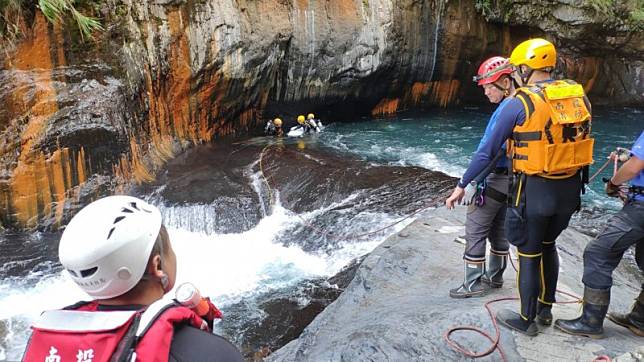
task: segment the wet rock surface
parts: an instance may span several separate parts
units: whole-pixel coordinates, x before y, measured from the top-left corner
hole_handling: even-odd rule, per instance
[[[320,279],[305,281],[294,287],[271,292],[252,300],[243,300],[226,308],[226,318],[215,327],[225,336],[239,347],[247,359],[259,359],[278,349],[298,337],[304,328],[309,325],[318,314],[338,297],[351,281],[363,258],[359,258],[345,268],[336,275],[328,279]]]
[[[38,11],[25,24],[24,35],[15,47],[1,56],[0,99],[9,106],[0,110],[0,201],[3,207],[0,219],[5,226],[16,228],[55,228],[65,224],[64,216],[77,208],[59,205],[78,202],[74,189],[93,175],[114,175],[120,180],[108,188],[123,190],[123,183],[151,181],[162,164],[189,146],[211,141],[217,136],[253,133],[262,127],[264,120],[280,115],[289,127],[297,114],[313,112],[330,121],[352,120],[359,116],[382,116],[409,109],[455,106],[488,102],[471,80],[480,60],[494,54],[507,54],[513,45],[529,37],[545,35],[556,42],[562,55],[561,74],[584,83],[593,103],[642,104],[644,89],[642,28],[619,19],[632,17],[631,1],[621,1],[608,8],[600,2],[540,1],[488,1],[342,0],[327,2],[266,0],[262,2],[219,0],[193,2],[120,0],[102,6],[100,17],[106,29],[94,42],[80,43],[73,30],[49,24]],[[94,195],[105,195],[103,188],[94,188]],[[69,155],[57,154],[59,148],[68,149]]]
[[[381,245],[364,260],[350,284],[337,300],[324,310],[302,333],[299,338],[271,355],[268,361],[413,360],[465,360],[465,357],[451,350],[443,339],[443,335],[449,328],[459,325],[473,325],[494,332],[492,325],[483,305],[486,301],[502,297],[515,297],[517,293],[513,269],[506,270],[504,287],[481,298],[454,300],[447,293],[462,280],[462,259],[463,245],[454,242],[454,238],[464,232],[464,207],[452,212],[442,209],[431,210],[405,229],[407,237],[393,236]],[[570,336],[550,328],[542,328],[538,337],[530,338],[501,328],[501,344],[509,360],[591,360],[599,355],[618,356],[637,351],[641,344],[641,339],[607,320],[604,325],[606,338],[599,340]],[[558,240],[561,262],[559,289],[581,295],[582,250],[590,238],[569,229]],[[640,287],[643,277],[640,272],[634,273],[629,262],[625,260],[616,271],[610,310],[623,311],[629,308]],[[467,348],[483,352],[490,343],[475,335],[457,333],[453,337]],[[579,312],[578,305],[557,304],[553,309],[554,318],[575,318]],[[516,301],[493,304],[494,311],[506,307],[519,308]],[[498,354],[494,354],[482,360],[499,360]],[[567,298],[558,295],[560,301]]]
[[[362,160],[352,158],[317,144],[314,139],[304,140],[284,140],[278,144],[269,138],[255,138],[248,141],[200,146],[188,151],[169,162],[156,180],[137,189],[139,194],[152,194],[151,198],[161,206],[167,220],[189,230],[221,233],[246,231],[253,227],[269,212],[270,204],[278,199],[281,205],[297,214],[316,212],[296,229],[284,234],[276,241],[288,245],[295,243],[310,251],[322,248],[334,249],[341,242],[360,234],[376,230],[369,220],[375,214],[387,214],[402,217],[422,208],[440,203],[442,195],[453,187],[454,178],[441,173],[417,167],[385,166],[371,165]],[[204,211],[216,216],[213,222],[204,226],[184,224],[189,221],[203,218],[182,216],[176,212],[182,205],[203,205]],[[361,224],[371,228],[362,230],[354,227]],[[380,232],[368,236],[376,237],[384,232]]]

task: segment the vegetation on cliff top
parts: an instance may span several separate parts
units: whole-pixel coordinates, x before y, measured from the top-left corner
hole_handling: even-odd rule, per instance
[[[512,23],[518,19],[525,19],[529,18],[540,19],[552,13],[553,9],[558,6],[564,6],[573,7],[587,11],[589,16],[603,22],[608,26],[619,28],[624,31],[631,32],[644,30],[644,0],[582,0],[573,4],[558,0],[538,0],[530,2],[519,0],[476,0],[475,5],[478,11],[482,13],[487,19]]]
[[[26,19],[32,18],[36,11],[40,11],[45,17],[49,21],[53,23],[59,22],[74,21],[78,27],[82,39],[92,38],[92,34],[96,31],[103,30],[99,20],[92,16],[85,14],[89,13],[92,14],[98,12],[93,8],[96,4],[95,0],[0,0],[0,38],[12,45],[18,37],[23,33],[26,26]],[[83,13],[77,9],[84,9]]]

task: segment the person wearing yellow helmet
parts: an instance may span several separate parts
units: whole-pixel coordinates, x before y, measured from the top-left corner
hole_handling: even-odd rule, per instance
[[[282,126],[283,122],[280,118],[274,118],[276,119],[267,121],[264,131],[265,135],[273,135],[278,137],[282,137],[284,133],[283,130]]]
[[[513,50],[509,61],[513,69],[512,76],[519,87],[514,98],[507,102],[499,112],[497,122],[486,143],[480,146],[451,196],[446,201],[446,206],[451,207],[464,196],[466,186],[491,163],[507,141],[512,170],[511,174],[505,225],[506,236],[509,242],[518,248],[520,271],[518,278],[520,313],[507,310],[500,311],[496,318],[500,324],[524,334],[534,336],[538,334],[537,322],[543,325],[552,325],[551,307],[554,300],[559,268],[558,256],[555,242],[560,233],[567,227],[571,216],[579,208],[581,191],[587,179],[587,170],[592,161],[593,140],[590,136],[591,122],[591,107],[581,85],[571,80],[555,80],[550,76],[556,64],[556,49],[552,43],[544,39],[531,39],[521,43]]]
[[[315,118],[315,116],[313,113],[309,113],[307,116],[307,122],[316,132],[320,132],[322,127],[322,123],[321,120]]]
[[[289,137],[294,135],[299,136],[313,132],[320,132],[320,128],[314,119],[314,115],[310,113],[307,118],[303,115],[299,115],[296,119],[298,124],[289,131]]]

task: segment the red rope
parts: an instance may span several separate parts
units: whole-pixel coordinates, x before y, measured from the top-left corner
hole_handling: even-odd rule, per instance
[[[444,335],[444,339],[449,346],[456,351],[461,353],[466,356],[473,358],[481,358],[493,353],[496,350],[498,350],[502,360],[507,361],[505,353],[499,344],[500,340],[500,330],[495,317],[496,317],[490,306],[495,303],[503,301],[518,300],[520,299],[516,297],[502,297],[487,302],[484,306],[486,309],[493,324],[495,331],[495,338],[491,337],[486,331],[473,326],[459,326],[448,329]],[[462,346],[450,338],[453,333],[458,331],[471,331],[479,334],[489,340],[492,344],[488,349],[483,352],[478,353],[470,350]],[[581,298],[571,293],[557,289],[556,292],[567,296],[573,298],[573,300],[555,302],[552,304],[571,304],[582,303]],[[517,269],[510,255],[508,256],[510,263],[515,271],[516,273]],[[603,355],[597,358],[605,357]]]

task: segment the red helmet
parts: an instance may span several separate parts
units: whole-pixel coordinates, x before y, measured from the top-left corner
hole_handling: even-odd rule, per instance
[[[507,59],[499,56],[495,56],[488,59],[483,62],[479,67],[477,76],[474,77],[474,81],[479,83],[477,85],[483,85],[492,83],[496,81],[503,75],[512,73],[512,68]]]

